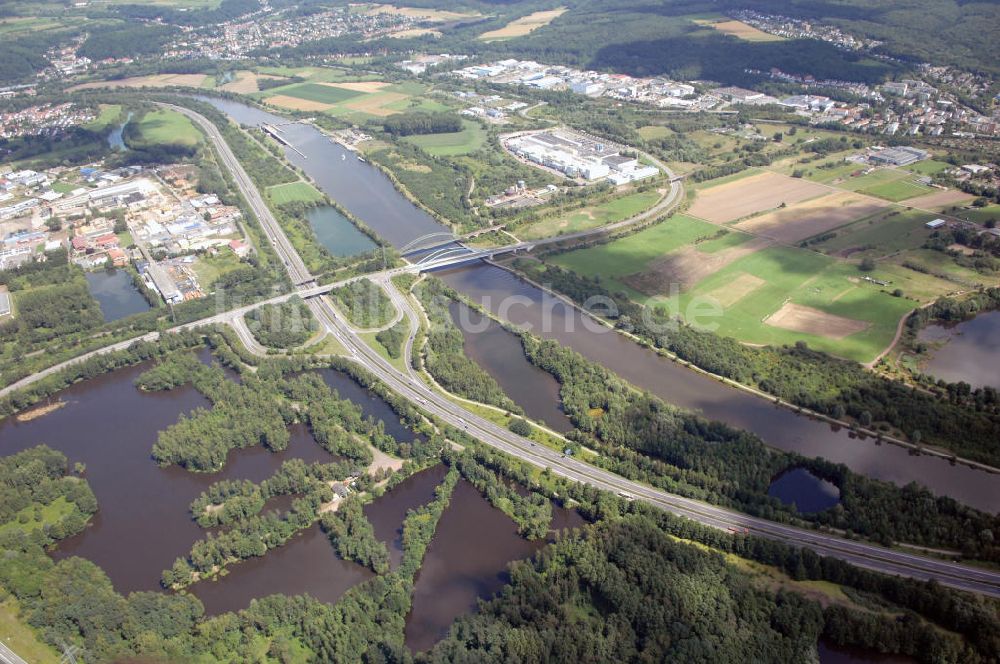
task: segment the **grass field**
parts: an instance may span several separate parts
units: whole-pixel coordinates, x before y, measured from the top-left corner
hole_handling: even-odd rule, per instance
[[[600,278],[604,286],[614,292],[622,292],[635,301],[655,306],[663,306],[684,316],[706,302],[722,305],[722,316],[697,321],[712,324],[719,333],[753,344],[790,344],[803,339],[809,346],[860,361],[868,361],[892,341],[899,318],[915,306],[912,301],[892,296],[864,280],[856,265],[810,251],[786,247],[768,246],[757,238],[733,231],[721,234],[718,226],[693,218],[680,215],[638,233],[603,245],[558,255],[551,261],[584,276]],[[679,297],[667,298],[668,293],[641,292],[637,275],[649,277],[674,257],[714,264],[717,270],[699,273],[695,283],[687,285]],[[926,275],[905,275],[905,269],[890,263],[878,266],[871,276],[891,281],[913,295],[930,296],[944,292],[947,284]],[[766,324],[765,320],[788,304],[796,305],[798,313],[806,312],[805,329],[816,329],[814,334]],[[839,339],[821,325],[838,322],[848,324],[844,329],[857,331]],[[814,322],[807,319],[809,311],[816,310]]]
[[[74,505],[68,502],[65,497],[61,496],[41,508],[40,519],[36,518],[34,507],[30,506],[21,510],[16,518],[0,526],[0,535],[19,530],[27,534],[46,525],[51,525],[60,521],[74,510]],[[23,523],[19,522],[22,515],[27,516],[27,521]]]
[[[468,120],[462,120],[463,129],[459,132],[410,136],[403,139],[422,148],[429,153],[436,156],[449,156],[466,155],[480,148],[485,142],[488,136],[487,132],[479,123]]]
[[[120,105],[114,104],[100,104],[97,118],[83,126],[87,129],[95,131],[102,131],[108,128],[113,124],[117,124],[121,121],[122,109]]]
[[[639,127],[638,132],[644,140],[654,140],[667,137],[673,134],[673,131],[667,127],[659,125],[648,125]]]
[[[972,201],[974,196],[958,190],[942,190],[934,188],[930,192],[916,197],[905,199],[899,202],[905,206],[910,206],[926,210],[937,211],[947,209],[959,205],[964,205]]]
[[[59,654],[52,648],[41,641],[25,620],[21,618],[19,605],[16,599],[10,597],[0,602],[0,636],[5,644],[26,661],[35,664],[59,664],[61,660]]]
[[[188,118],[178,112],[167,110],[154,110],[145,114],[138,123],[138,144],[143,145],[177,145],[194,146],[201,141],[202,135],[191,122]]]
[[[391,84],[383,81],[359,80],[340,79],[322,83],[297,83],[272,89],[253,95],[273,105],[294,110],[326,113],[349,121],[362,122],[373,118],[384,117],[400,112],[415,110],[436,111],[447,109],[443,104],[423,96],[426,88],[418,82],[410,81],[398,84]],[[268,71],[287,71],[283,68],[264,68]],[[323,71],[322,75],[329,77],[330,73]]]
[[[240,267],[242,263],[237,256],[225,247],[215,256],[202,256],[193,264],[192,268],[196,275],[200,286],[206,293],[210,290],[213,283],[221,276]]]
[[[284,77],[298,77],[307,79],[311,82],[330,82],[342,80],[349,80],[353,77],[345,69],[334,67],[312,66],[297,67],[277,66],[264,66],[257,69],[260,74]]]
[[[892,341],[899,319],[914,307],[912,302],[880,292],[879,288],[860,279],[861,274],[854,265],[802,250],[782,247],[770,247],[740,258],[702,281],[694,288],[680,296],[679,311],[682,315],[696,302],[717,299],[714,294],[723,293],[746,275],[756,278],[755,286],[736,301],[728,304],[717,318],[705,319],[702,323],[714,323],[717,333],[755,344],[790,344],[803,339],[814,348],[859,361],[869,361]],[[862,330],[840,339],[768,325],[765,321],[788,302],[838,317],[862,323]],[[876,269],[875,278],[881,276]]]
[[[157,74],[145,76],[139,76],[107,81],[94,81],[77,85],[67,89],[73,91],[89,89],[114,88],[140,88],[144,87],[155,88],[178,86],[201,88],[207,77],[205,74]]]
[[[478,39],[485,41],[496,41],[515,38],[526,35],[547,25],[567,11],[567,7],[561,7],[546,11],[538,11],[510,22],[504,27],[481,34]]]
[[[936,192],[931,188],[908,179],[893,181],[860,190],[863,193],[885,199],[891,201],[899,201]]]
[[[642,270],[658,257],[702,238],[711,238],[719,231],[718,227],[703,221],[683,215],[675,215],[667,220],[636,233],[603,245],[570,252],[556,256],[551,261],[556,264],[588,277],[598,276],[612,291],[622,291],[638,301],[648,301],[648,297],[625,284],[620,278]]]
[[[520,239],[535,239],[584,230],[623,220],[652,207],[662,196],[658,191],[646,191],[633,193],[595,206],[582,208],[566,215],[543,220],[515,231]]]
[[[75,190],[79,185],[72,184],[65,182],[60,181],[56,181],[51,184],[52,190],[58,193],[67,194]]]
[[[755,42],[765,42],[784,41],[783,37],[766,33],[752,26],[737,20],[696,20],[695,23],[712,28],[724,34],[732,36],[746,41]]]
[[[827,254],[848,253],[854,257],[881,256],[891,252],[921,247],[932,232],[923,225],[933,217],[929,214],[892,207],[870,218],[838,230],[835,237],[813,246],[817,250]]]
[[[256,72],[245,70],[234,72],[232,80],[217,87],[222,90],[240,94],[252,94],[260,91],[259,85],[261,81],[276,80],[283,79],[279,76],[266,74],[260,74]],[[210,78],[202,85],[216,86],[216,79]]]
[[[266,191],[271,201],[279,205],[292,202],[305,202],[307,203],[321,201],[325,198],[314,186],[309,183],[300,181],[268,187]]]
[[[928,159],[903,167],[905,170],[922,175],[934,175],[943,171],[951,167],[951,164],[933,159]]]
[[[479,16],[476,12],[459,12],[421,7],[396,6],[389,4],[382,4],[370,5],[358,4],[353,11],[361,11],[370,15],[377,15],[381,13],[385,13],[436,22],[452,21]]]
[[[47,17],[12,17],[8,18],[0,19],[0,37],[7,38],[12,38],[29,33],[36,33],[57,28],[67,27],[65,23],[58,19]]]
[[[363,94],[357,91],[312,82],[303,83],[281,88],[282,95],[333,105],[348,100]]]
[[[868,174],[855,177],[844,176],[839,182],[834,180],[829,183],[840,188],[855,191],[895,202],[901,200],[935,192],[936,190],[916,182],[912,173],[899,169],[880,168]],[[859,169],[858,165],[850,164],[855,171]]]
[[[1000,205],[995,204],[980,208],[971,207],[967,209],[961,209],[953,211],[949,211],[949,213],[959,218],[981,224],[991,220],[1000,223]]]

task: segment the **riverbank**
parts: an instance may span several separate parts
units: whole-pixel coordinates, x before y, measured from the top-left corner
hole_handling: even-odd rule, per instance
[[[1000,474],[1000,468],[991,465],[960,457],[950,452],[929,446],[915,444],[844,420],[839,420],[830,416],[792,403],[757,389],[703,369],[667,350],[656,347],[634,334],[616,327],[608,321],[579,306],[569,298],[533,280],[528,276],[508,265],[492,261],[485,261],[497,268],[503,270],[526,282],[535,288],[557,299],[580,314],[642,347],[655,353],[692,371],[717,381],[727,386],[770,402],[798,415],[803,416],[851,431],[874,440],[887,442],[919,455],[924,454],[993,474]]]

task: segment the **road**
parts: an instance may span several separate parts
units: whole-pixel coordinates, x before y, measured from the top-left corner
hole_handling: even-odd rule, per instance
[[[951,587],[1000,597],[1000,573],[845,539],[833,535],[776,523],[659,490],[624,478],[537,444],[462,408],[433,390],[414,374],[410,362],[419,319],[408,298],[399,292],[391,282],[391,276],[411,270],[400,268],[369,276],[385,289],[392,301],[409,319],[410,333],[405,346],[406,372],[398,370],[365,343],[327,300],[324,294],[337,285],[307,286],[315,282],[265,205],[260,217],[293,282],[307,285],[294,293],[272,298],[270,302],[282,301],[296,294],[302,296],[317,319],[348,351],[355,360],[381,380],[391,389],[421,409],[490,446],[563,477],[622,495],[720,529],[747,529],[751,534],[811,549],[821,555],[835,557],[868,569],[920,579],[933,579]],[[246,199],[263,205],[263,200],[238,163],[230,168],[231,153],[213,125],[196,113],[184,108],[184,113],[202,125],[213,139]],[[259,303],[181,326],[192,327],[209,323],[232,323]],[[14,385],[27,385],[38,378],[30,377]],[[59,366],[81,361],[86,355]],[[131,341],[115,345],[125,348]],[[41,374],[59,370],[55,367]],[[155,340],[156,334],[145,336]],[[0,391],[1,396],[12,388]]]
[[[8,647],[0,639],[0,663],[5,664],[28,664],[25,660],[21,658],[12,650]]]
[[[183,114],[197,124],[207,135],[224,165],[231,173],[248,204],[264,228],[269,240],[286,268],[292,281],[296,286],[315,283],[305,264],[281,229],[277,221],[256,187],[222,136],[217,126],[200,114],[185,107],[162,103],[158,104]]]

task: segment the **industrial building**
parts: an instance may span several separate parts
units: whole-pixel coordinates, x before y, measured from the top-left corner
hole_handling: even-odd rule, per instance
[[[146,264],[144,273],[147,285],[155,289],[168,304],[177,304],[184,300],[183,295],[173,279],[164,268],[154,262]]]
[[[909,146],[900,146],[902,147],[885,148],[872,153],[868,159],[873,163],[883,165],[888,165],[903,166],[923,160],[928,158],[929,154],[927,151]]]
[[[517,156],[539,165],[559,172],[569,177],[591,181],[607,177],[618,185],[656,175],[660,170],[651,166],[640,166],[636,157],[621,154],[623,146],[578,132],[565,129],[558,129],[511,137],[504,141],[505,147]]]

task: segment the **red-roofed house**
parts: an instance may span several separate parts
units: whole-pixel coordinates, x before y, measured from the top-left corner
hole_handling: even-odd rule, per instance
[[[82,236],[74,236],[71,242],[72,246],[75,251],[85,251],[88,245],[86,238]]]
[[[115,235],[110,233],[97,237],[94,241],[95,245],[100,248],[106,250],[110,248],[119,246],[119,238]]]
[[[229,242],[229,247],[238,257],[243,258],[249,254],[250,250],[250,246],[240,240],[235,239]]]
[[[127,265],[128,259],[126,252],[120,248],[116,247],[107,250],[107,256],[115,267],[123,267]]]

